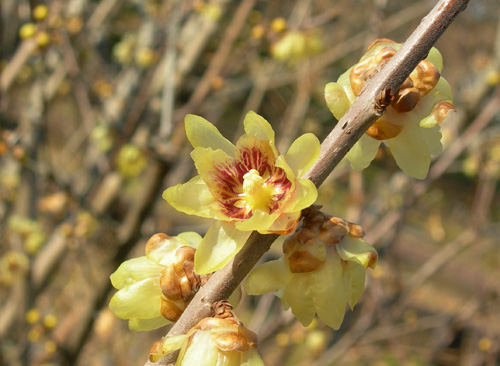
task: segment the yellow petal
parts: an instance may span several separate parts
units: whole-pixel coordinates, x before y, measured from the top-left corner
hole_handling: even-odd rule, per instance
[[[264,118],[252,111],[249,111],[246,115],[244,119],[244,127],[246,134],[255,136],[259,139],[269,141],[274,146],[274,132],[270,124]]]
[[[351,149],[347,154],[346,157],[350,164],[353,170],[360,171],[364,169],[369,166],[371,162],[375,157],[378,151],[380,145],[380,141],[378,141],[365,134],[358,140],[358,141]]]
[[[135,258],[123,262],[119,267],[110,277],[111,282],[114,287],[118,289],[121,289],[133,283],[141,281],[148,278],[159,277],[163,267],[144,256]]]
[[[301,136],[294,141],[288,150],[285,156],[285,160],[294,172],[296,177],[299,178],[307,171],[318,158],[320,153],[320,143],[318,139],[315,135],[309,133]]]
[[[184,232],[179,234],[178,233],[177,238],[179,238],[185,240],[187,244],[191,247],[196,249],[201,241],[203,239],[202,238],[198,233],[194,232]]]
[[[283,213],[277,217],[271,225],[265,230],[258,231],[261,233],[264,234],[276,234],[283,235],[291,233],[297,225],[300,217],[300,211],[289,213]]]
[[[442,150],[441,138],[442,136],[439,125],[432,128],[422,128],[421,131],[422,136],[428,148],[431,155],[435,155],[439,154]]]
[[[211,148],[215,150],[220,149],[227,153],[228,155],[232,156],[234,150],[234,146],[230,141],[223,137],[216,127],[205,119],[195,115],[188,114],[185,118],[185,126],[187,138],[191,143],[194,148],[198,147]]]
[[[300,179],[297,183],[290,199],[287,203],[283,209],[283,211],[288,212],[294,212],[299,211],[303,209],[312,205],[316,201],[318,194],[317,190],[313,182],[307,179]]]
[[[269,228],[280,215],[279,213],[271,214],[271,215],[260,210],[254,210],[252,217],[248,219],[243,221],[235,222],[235,226],[238,230],[247,231],[265,231],[269,229]]]
[[[315,311],[313,300],[310,287],[310,273],[306,274],[293,274],[288,284],[283,291],[283,295],[286,301],[291,308],[294,315],[301,323],[304,326],[308,326],[314,317]]]
[[[175,351],[183,346],[189,336],[186,334],[183,334],[175,336],[167,337],[163,339],[163,350],[164,354],[167,354]]]
[[[138,318],[145,319],[157,318],[160,314],[161,302],[161,293],[160,282],[158,278],[151,278],[133,284],[118,291],[112,298],[109,305],[110,310],[118,317],[124,319]]]
[[[353,261],[362,265],[365,269],[369,267],[371,268],[375,268],[377,261],[378,255],[375,249],[369,244],[361,239],[354,239],[346,235],[344,239],[340,244],[336,245],[337,252],[340,257],[344,260],[349,261]]]
[[[149,319],[145,319],[133,318],[129,320],[129,329],[133,331],[150,331],[162,327],[171,323],[172,322],[161,316],[157,316],[159,317]]]
[[[343,279],[346,297],[348,303],[351,309],[352,310],[358,301],[361,296],[364,289],[365,279],[365,272],[363,267],[357,263],[352,261],[342,262],[344,271],[343,272]]]
[[[442,57],[440,53],[436,48],[432,47],[426,59],[426,60],[430,62],[441,72],[441,71],[443,67]]]
[[[217,361],[219,351],[212,342],[209,331],[197,331],[192,337],[182,358],[180,361],[179,366],[191,366],[198,365],[215,366],[219,365]]]
[[[429,149],[424,139],[421,131],[422,129],[416,123],[409,123],[404,126],[401,132],[396,138],[390,139],[385,141],[391,150],[392,153],[397,164],[403,172],[417,179],[425,179],[430,165],[431,157]]]
[[[283,257],[276,260],[269,261],[255,268],[249,275],[245,283],[245,292],[250,295],[262,295],[266,293],[275,291],[286,286],[292,275],[285,263]]]
[[[251,233],[250,231],[243,231],[237,230],[234,224],[219,221],[215,221],[209,228],[206,234],[200,243],[195,254],[195,272],[198,274],[207,274],[220,269],[226,265],[243,246]]]
[[[350,74],[354,66],[353,66],[340,76],[337,82],[337,83],[343,87],[345,93],[351,104],[353,103],[356,98],[352,90],[350,80]]]
[[[337,120],[340,120],[346,112],[350,107],[351,103],[345,91],[343,86],[339,84],[334,82],[329,82],[325,87],[324,93],[326,102],[328,107]]]
[[[191,215],[195,215],[203,217],[212,217],[213,215],[212,205],[215,201],[215,200],[208,188],[200,176],[196,176],[186,183],[177,185],[169,188],[164,191],[162,197],[173,207],[177,210]]]
[[[242,356],[242,361],[241,366],[265,366],[261,358],[256,349],[252,348],[249,351],[245,352]]]
[[[336,330],[339,329],[344,317],[346,305],[346,299],[342,274],[342,266],[341,261],[334,248],[328,245],[326,260],[325,264],[317,271],[311,273],[310,278],[311,296],[312,294],[315,309],[318,316],[324,323]]]
[[[164,267],[173,264],[175,257],[175,253],[178,248],[186,244],[183,240],[179,240],[175,237],[168,237],[162,241],[160,245],[148,251],[147,258]]]

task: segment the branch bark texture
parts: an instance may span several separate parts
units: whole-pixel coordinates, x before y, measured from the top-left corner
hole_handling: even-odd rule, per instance
[[[374,122],[382,115],[391,98],[420,61],[426,57],[433,45],[458,14],[466,8],[469,0],[441,0],[437,4],[424,19],[396,54],[382,69],[377,75],[367,82],[364,89],[348,111],[322,143],[320,157],[307,173],[305,177],[313,181],[316,186],[320,186],[349,150],[370,126]],[[242,249],[228,265],[215,273],[205,286],[201,288],[179,319],[171,329],[167,336],[184,334],[204,317],[211,316],[211,303],[228,298],[261,257],[270,247],[279,235],[262,235],[254,231]],[[177,354],[169,354],[155,364],[164,365],[175,362]]]

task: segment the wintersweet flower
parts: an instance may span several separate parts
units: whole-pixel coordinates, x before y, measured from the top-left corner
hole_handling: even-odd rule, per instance
[[[175,351],[180,348],[180,353],[174,366],[265,366],[256,350],[257,344],[257,336],[245,327],[234,315],[231,307],[225,300],[214,304],[215,313],[214,317],[204,318],[186,334],[172,337],[168,337],[154,344],[150,351],[150,361],[155,362],[165,355]]]
[[[109,305],[112,312],[121,319],[129,319],[129,329],[139,331],[151,330],[161,327],[177,320],[200,287],[209,279],[209,275],[197,275],[194,271],[194,257],[195,249],[202,237],[193,232],[186,232],[174,237],[170,237],[164,234],[156,234],[149,239],[146,245],[146,256],[139,257],[125,261],[110,277],[113,286],[119,290],[112,298]]]
[[[305,211],[302,225],[293,236],[286,239],[283,246],[284,255],[277,260],[267,262],[252,271],[246,281],[245,290],[249,295],[261,295],[268,292],[276,291],[275,295],[281,299],[285,309],[291,308],[294,315],[304,326],[309,325],[316,314],[326,324],[334,329],[338,329],[343,321],[346,304],[352,309],[359,299],[364,288],[366,267],[375,268],[377,260],[377,253],[373,247],[361,239],[364,235],[361,227],[338,218],[326,216],[313,206]]]
[[[442,57],[437,49],[432,48],[427,58],[421,61],[400,88],[383,114],[367,131],[353,147],[346,156],[354,170],[361,170],[367,167],[374,158],[382,141],[389,147],[398,165],[406,174],[419,179],[424,179],[428,171],[432,155],[440,152],[442,148],[440,126],[450,111],[454,110],[450,86],[440,73],[442,69]],[[359,62],[341,75],[336,83],[328,83],[325,88],[325,98],[328,106],[335,117],[339,120],[361,92],[366,81],[374,76],[402,45],[386,39],[381,39],[373,42]]]
[[[220,134],[216,127],[201,117],[188,115],[185,120],[186,135],[195,149],[191,154],[199,174],[188,182],[168,188],[163,194],[163,198],[176,209],[189,214],[216,219],[199,245],[195,257],[195,269],[198,274],[210,273],[223,267],[241,248],[253,230],[264,234],[271,233],[285,234],[291,232],[297,224],[301,210],[311,205],[317,199],[317,190],[311,181],[300,178],[319,156],[320,144],[317,138],[311,134],[303,135],[293,142],[285,155],[281,155],[275,146],[274,131],[265,119],[253,112],[248,112],[244,120],[245,134],[234,145]]]

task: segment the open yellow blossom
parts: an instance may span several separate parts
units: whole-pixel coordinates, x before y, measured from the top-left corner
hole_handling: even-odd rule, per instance
[[[180,353],[174,366],[265,366],[257,351],[257,337],[253,332],[244,327],[242,323],[234,316],[230,305],[223,301],[214,304],[216,314],[212,317],[204,318],[186,334],[167,338],[154,344],[150,352],[150,361],[155,362],[163,356],[180,348]]]
[[[170,237],[164,234],[156,234],[149,239],[146,248],[146,256],[136,258],[125,261],[110,277],[113,286],[119,290],[112,298],[109,305],[112,312],[117,316],[123,319],[129,319],[129,329],[134,330],[150,330],[158,328],[177,320],[200,287],[205,283],[209,276],[199,276],[194,272],[193,267],[195,248],[201,240],[200,236],[193,232],[186,232],[174,237]]]
[[[253,112],[249,112],[244,119],[245,134],[234,145],[220,134],[216,127],[201,117],[189,115],[185,119],[186,134],[194,149],[191,155],[199,174],[188,182],[168,188],[163,194],[163,198],[176,209],[189,214],[218,219],[209,229],[199,246],[195,258],[195,272],[202,274],[212,272],[221,268],[239,251],[253,230],[266,234],[271,233],[286,234],[294,229],[299,219],[301,210],[311,205],[317,199],[317,190],[311,181],[299,178],[314,162],[319,156],[320,144],[317,138],[311,134],[304,134],[294,141],[285,155],[281,155],[275,146],[273,129],[265,119]]]
[[[291,308],[294,315],[304,326],[309,325],[316,314],[326,324],[334,329],[338,329],[343,321],[346,304],[353,308],[359,299],[364,288],[365,276],[365,269],[369,267],[374,268],[377,261],[377,254],[374,248],[362,240],[363,230],[357,225],[346,222],[344,220],[324,215],[313,207],[304,212],[304,221],[301,228],[283,243],[284,254],[280,259],[267,262],[251,272],[245,284],[245,291],[251,295],[260,295],[273,291],[281,299],[285,309]]]
[[[441,142],[440,124],[454,108],[450,86],[440,73],[442,69],[442,59],[438,49],[432,48],[427,58],[421,61],[400,88],[383,114],[367,131],[348,153],[346,157],[354,170],[361,170],[367,167],[374,158],[382,141],[389,147],[398,165],[406,174],[419,179],[424,179],[428,171],[432,155],[439,153],[442,149]],[[336,83],[328,83],[325,88],[325,98],[328,106],[335,117],[339,120],[361,92],[367,80],[373,77],[401,46],[387,39],[381,39],[373,42],[359,62],[341,75]]]

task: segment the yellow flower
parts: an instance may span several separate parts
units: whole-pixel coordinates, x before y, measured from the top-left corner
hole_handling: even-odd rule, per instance
[[[326,324],[334,329],[338,329],[343,321],[346,304],[353,308],[359,299],[364,288],[365,276],[365,269],[369,267],[374,268],[377,261],[377,253],[373,247],[361,239],[363,232],[360,227],[340,219],[324,215],[315,207],[304,212],[304,221],[302,227],[284,242],[284,255],[279,259],[265,263],[251,272],[245,284],[245,291],[251,295],[259,295],[276,290],[276,296],[280,297],[285,309],[291,308],[294,315],[304,326],[309,325],[316,314]]]
[[[163,198],[176,209],[185,213],[218,220],[210,228],[200,244],[195,257],[195,267],[197,274],[210,273],[223,267],[241,248],[253,229],[263,234],[272,233],[284,234],[291,232],[297,224],[301,210],[311,205],[317,199],[317,190],[311,181],[299,178],[314,162],[319,156],[320,144],[317,138],[311,134],[302,135],[290,147],[285,155],[280,154],[274,144],[274,131],[265,119],[253,112],[249,112],[244,119],[245,134],[237,141],[236,146],[222,136],[216,127],[201,117],[189,115],[185,119],[186,134],[194,149],[191,155],[199,174],[188,182],[168,188],[163,194]]]
[[[134,330],[150,330],[158,328],[178,319],[187,305],[200,287],[206,282],[209,276],[200,276],[194,273],[193,268],[194,252],[196,247],[201,239],[199,235],[193,232],[186,232],[174,237],[170,237],[164,234],[156,234],[150,238],[146,246],[146,256],[140,257],[125,261],[110,277],[113,286],[119,290],[112,298],[109,305],[111,311],[120,318],[129,320],[129,329]]]
[[[405,81],[382,116],[376,121],[353,147],[346,156],[354,170],[361,170],[367,167],[374,158],[382,141],[388,145],[398,165],[406,174],[419,179],[424,179],[428,171],[432,155],[440,152],[442,148],[440,140],[441,136],[439,125],[454,108],[451,90],[448,83],[440,74],[442,67],[442,58],[438,50],[432,47],[427,58],[419,63],[415,69]],[[328,83],[325,88],[325,98],[328,106],[335,117],[339,120],[344,114],[360,93],[366,81],[375,75],[380,69],[396,52],[402,46],[386,39],[375,40],[360,61],[339,77],[337,83]]]
[[[323,47],[321,39],[317,31],[315,30],[305,32],[303,31],[290,31],[286,33],[278,40],[271,45],[271,53],[274,59],[281,61],[288,61],[291,63],[297,62],[301,60],[318,54],[322,51]]]
[[[174,366],[190,366],[194,365],[201,366],[265,366],[256,349],[257,341],[255,333],[245,328],[242,324],[232,313],[232,309],[226,302],[221,302],[223,306],[230,309],[217,314],[213,317],[204,318],[186,334],[167,338],[153,346],[150,352],[150,361],[155,362],[164,355],[175,351],[180,348],[180,353]]]

